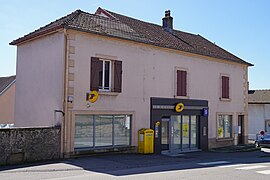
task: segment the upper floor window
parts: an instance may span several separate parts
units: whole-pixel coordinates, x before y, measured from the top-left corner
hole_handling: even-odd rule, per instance
[[[181,70],[177,70],[176,78],[177,80],[177,90],[176,95],[179,96],[187,96],[187,71]]]
[[[230,97],[229,88],[230,90],[229,85],[230,87],[229,78],[228,76],[221,76],[221,82],[222,80],[221,85],[221,90],[222,88],[221,93],[221,98],[224,99],[229,99]]]
[[[112,70],[112,62],[108,60],[99,60],[103,63],[100,63],[99,72],[99,90],[111,91],[111,84],[112,72],[111,74]]]
[[[121,61],[100,59],[96,57],[92,57],[91,60],[91,73],[90,86],[90,90],[104,91],[117,92],[121,92],[122,90],[122,63]]]

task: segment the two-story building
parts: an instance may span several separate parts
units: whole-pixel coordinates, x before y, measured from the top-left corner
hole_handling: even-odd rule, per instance
[[[247,143],[247,117],[248,91],[247,87],[248,67],[252,65],[230,53],[199,35],[192,34],[173,29],[173,19],[170,15],[170,11],[166,11],[162,26],[145,22],[99,8],[94,15],[78,10],[10,43],[17,46],[17,74],[15,120],[15,126],[49,126],[62,125],[62,151],[67,155],[86,150],[92,150],[101,151],[109,149],[114,150],[138,145],[138,130],[142,128],[151,128],[155,130],[154,137],[154,149],[156,153],[174,153],[199,150],[235,144],[236,137],[240,137],[239,143]],[[239,125],[243,128],[241,132],[235,132]]]

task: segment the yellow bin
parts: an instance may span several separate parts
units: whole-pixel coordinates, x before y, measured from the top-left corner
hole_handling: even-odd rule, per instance
[[[154,153],[154,130],[150,129],[143,129],[145,128],[138,130],[138,152],[143,154],[147,154]]]

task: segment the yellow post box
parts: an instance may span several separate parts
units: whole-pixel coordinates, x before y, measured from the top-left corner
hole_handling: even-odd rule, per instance
[[[154,153],[154,130],[150,129],[143,129],[145,128],[138,130],[138,152],[144,154]]]

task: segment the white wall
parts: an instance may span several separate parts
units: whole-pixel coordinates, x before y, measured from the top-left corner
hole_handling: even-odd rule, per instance
[[[249,139],[255,139],[255,134],[257,134],[262,130],[266,131],[265,126],[265,122],[266,120],[270,120],[270,105],[268,104],[249,104],[248,107],[248,117],[249,135]],[[269,131],[268,133],[270,133]]]
[[[77,34],[72,46],[75,46],[75,55],[72,57],[75,61],[74,73],[75,77],[74,84],[74,103],[73,110],[104,111],[136,111],[135,128],[135,133],[138,129],[149,127],[150,121],[150,97],[156,97],[173,98],[175,86],[175,67],[186,68],[188,72],[188,84],[189,88],[188,93],[190,99],[209,100],[209,138],[216,138],[216,112],[224,112],[233,113],[233,122],[236,126],[237,118],[236,112],[245,112],[244,107],[244,86],[245,66],[232,64],[222,63],[211,60],[201,59],[194,57],[187,56],[147,46],[142,46],[135,43],[129,43],[117,41],[112,41],[106,38],[101,38],[98,36],[89,36],[85,34]],[[108,56],[113,56],[117,59],[123,61],[123,72],[122,93],[116,96],[100,95],[99,100],[89,108],[86,107],[86,103],[85,95],[90,89],[90,58],[94,56],[100,56],[100,54]],[[231,95],[231,101],[227,102],[220,101],[220,73],[227,74],[230,76]]]
[[[64,37],[63,33],[55,33],[55,34],[44,37],[17,46],[17,61],[16,84],[15,109],[15,126],[21,127],[22,126],[55,126],[54,114],[54,110],[62,109],[62,89],[64,62]]]
[[[267,118],[269,121],[270,117],[270,104],[265,104],[264,106],[265,110],[264,113],[264,117],[267,121]]]
[[[249,139],[255,139],[256,136],[254,136],[260,132],[260,131],[265,129],[265,109],[264,104],[249,104],[248,107],[248,129]]]

